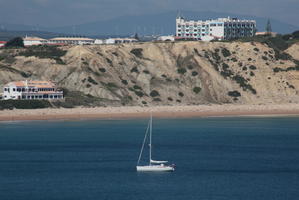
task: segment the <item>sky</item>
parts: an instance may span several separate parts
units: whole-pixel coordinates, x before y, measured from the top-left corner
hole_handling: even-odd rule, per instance
[[[291,24],[299,27],[299,0],[0,0],[0,23],[32,25],[50,27],[82,24],[84,23],[105,20],[127,15],[136,15],[160,13],[177,10],[206,11],[222,12],[229,13],[247,15],[277,19],[283,22]]]

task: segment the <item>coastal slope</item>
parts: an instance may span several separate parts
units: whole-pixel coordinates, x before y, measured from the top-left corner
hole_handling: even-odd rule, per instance
[[[256,42],[178,42],[172,43],[144,43],[109,45],[66,46],[61,48],[65,53],[60,57],[34,56],[24,53],[29,49],[5,50],[0,50],[1,59],[0,64],[0,87],[11,81],[29,79],[51,80],[66,91],[66,97],[72,98],[83,99],[81,104],[87,106],[115,106],[126,105],[130,106],[155,105],[188,105],[211,104],[272,104],[299,103],[299,79],[298,44],[293,45],[284,51],[280,52],[264,44]]]

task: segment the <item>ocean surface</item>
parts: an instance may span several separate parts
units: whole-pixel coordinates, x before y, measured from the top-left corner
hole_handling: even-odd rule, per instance
[[[168,173],[137,173],[135,167],[148,121],[147,119],[57,121],[15,122],[0,122],[0,200],[108,200],[158,200],[162,199],[181,200],[292,200],[299,199],[299,117],[243,117],[241,118],[202,118],[180,119],[154,119],[153,138],[153,158],[159,160],[168,160],[177,166],[176,171]],[[144,154],[144,162],[147,162],[147,154]]]

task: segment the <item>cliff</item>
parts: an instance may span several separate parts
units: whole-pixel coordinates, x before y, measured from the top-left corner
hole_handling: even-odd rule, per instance
[[[299,103],[299,61],[299,47],[298,43],[291,46],[283,52],[278,52],[264,44],[256,42],[232,42],[228,43],[222,42],[177,42],[175,43],[146,43],[130,44],[62,47],[61,56],[49,56],[45,55],[29,56],[35,54],[25,49],[10,50],[4,49],[0,50],[0,88],[9,81],[29,79],[52,80],[59,86],[68,90],[67,95],[74,100],[82,98],[77,104],[106,106],[111,105],[184,105],[232,103],[237,104]]]

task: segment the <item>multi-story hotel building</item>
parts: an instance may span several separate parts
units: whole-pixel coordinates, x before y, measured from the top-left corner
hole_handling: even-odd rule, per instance
[[[4,84],[3,93],[3,98],[4,100],[13,99],[15,100],[20,99],[24,100],[29,99],[36,99],[40,100],[43,99],[50,100],[54,100],[63,99],[63,91],[58,90],[55,85],[55,84],[49,81],[29,81],[25,80],[27,81],[21,81],[11,82],[5,85]]]
[[[247,37],[251,37],[255,35],[256,29],[256,20],[242,20],[235,18],[219,18],[214,20],[198,21],[191,20],[187,21],[183,17],[179,16],[176,19],[176,37],[179,39],[193,39],[198,40],[209,41],[214,39],[221,40],[227,40],[236,38]]]

